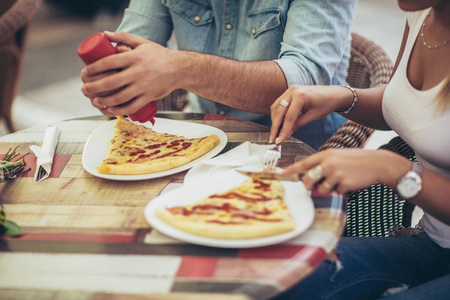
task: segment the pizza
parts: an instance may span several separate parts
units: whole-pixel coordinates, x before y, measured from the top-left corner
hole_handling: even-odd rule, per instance
[[[148,127],[136,124],[125,118],[118,116],[115,131],[105,158],[101,164],[96,168],[98,172],[104,174],[131,175],[154,173],[171,169],[184,165],[198,158],[213,149],[220,141],[217,135],[213,135],[197,138],[188,138],[166,133],[159,133]]]
[[[294,230],[296,226],[284,201],[284,189],[280,181],[272,180],[259,180],[250,178],[241,184],[227,191],[211,195],[192,205],[177,206],[161,209],[155,211],[156,216],[163,221],[183,231],[197,235],[220,239],[239,239],[256,238],[280,234]]]

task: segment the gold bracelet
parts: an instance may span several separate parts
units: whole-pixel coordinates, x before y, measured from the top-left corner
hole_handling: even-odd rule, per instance
[[[353,100],[352,104],[346,109],[342,111],[336,111],[334,112],[345,114],[347,114],[353,109],[357,102],[358,98],[358,97],[357,93],[355,89],[347,85],[339,85],[346,88],[347,88],[352,92],[354,97]]]

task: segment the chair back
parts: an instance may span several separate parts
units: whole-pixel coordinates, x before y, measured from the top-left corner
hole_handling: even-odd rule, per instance
[[[186,90],[182,89],[177,89],[172,92],[167,96],[157,101],[157,110],[160,111],[181,111],[185,108],[188,103],[188,95]]]
[[[381,184],[375,184],[368,188],[356,191],[347,195],[347,203],[348,207],[347,222],[344,235],[351,236],[377,236],[384,237],[389,235],[399,229],[403,228],[407,228],[411,226],[412,217],[415,206],[408,201],[403,200],[396,192],[389,187]],[[388,150],[403,156],[414,162],[417,162],[414,151],[399,137],[395,137],[378,149]]]
[[[357,33],[353,32],[352,34],[351,55],[347,78],[349,85],[356,88],[366,88],[378,86],[378,85],[388,83],[393,69],[393,64],[388,55],[381,46]]]
[[[15,130],[12,118],[12,105],[17,94],[25,49],[26,31],[32,17],[41,5],[43,0],[1,0],[0,3],[0,117],[4,120],[9,131],[13,132]]]

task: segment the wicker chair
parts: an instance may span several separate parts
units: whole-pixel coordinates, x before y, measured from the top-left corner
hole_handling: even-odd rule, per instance
[[[348,211],[346,228],[344,234],[350,236],[388,236],[393,233],[398,229],[410,227],[413,213],[415,206],[409,202],[404,200],[390,188],[381,184],[375,184],[368,188],[351,193],[347,197]],[[390,150],[407,158],[416,162],[415,153],[400,137],[395,137],[386,144],[380,147],[380,149]]]
[[[400,198],[393,190],[380,184],[376,184],[366,189],[356,191],[347,195],[348,214],[346,228],[343,235],[352,236],[388,236],[393,227],[410,227],[414,206]],[[370,88],[388,82],[393,68],[391,60],[381,47],[364,37],[356,33],[352,33],[352,45],[349,72],[347,81],[351,86],[359,88]],[[348,120],[318,151],[333,148],[361,148],[374,130]],[[411,160],[415,160],[414,151],[400,138],[396,137],[387,144],[380,147],[398,153]]]
[[[42,4],[43,0],[1,0],[0,3],[0,115],[4,120],[9,131],[14,132],[14,126],[12,116],[12,105],[14,100],[17,95],[25,48],[24,46],[25,42],[27,29],[31,19]]]
[[[157,110],[160,111],[182,111],[188,103],[188,95],[186,90],[181,89],[177,89],[167,96],[157,101]]]

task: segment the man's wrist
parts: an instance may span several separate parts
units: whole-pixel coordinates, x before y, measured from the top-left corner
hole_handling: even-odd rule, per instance
[[[171,74],[174,86],[174,89],[188,89],[189,81],[193,76],[189,72],[190,68],[189,63],[190,61],[186,51],[173,50],[170,60],[171,60],[170,69]]]
[[[204,68],[206,56],[205,58],[205,54],[188,51],[176,51],[174,56],[173,71],[176,82],[177,88],[194,91],[198,90],[200,87],[200,85],[205,81],[200,78],[209,72]]]

